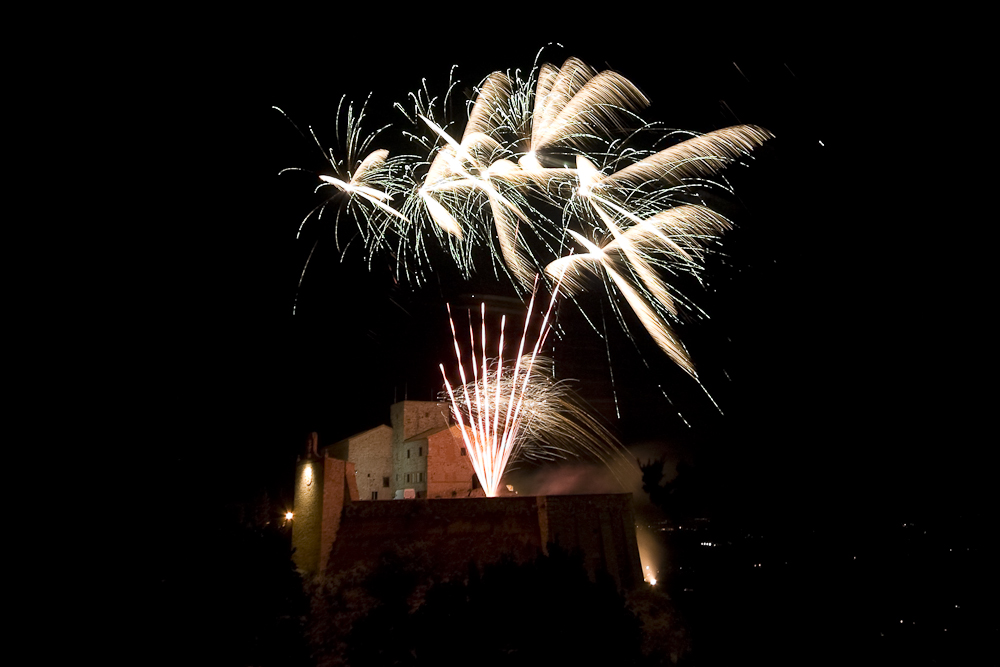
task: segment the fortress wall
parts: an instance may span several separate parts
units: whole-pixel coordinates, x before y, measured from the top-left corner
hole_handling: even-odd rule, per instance
[[[630,494],[406,500],[389,503],[357,503],[344,506],[338,541],[333,544],[327,572],[342,571],[360,563],[372,563],[385,551],[415,549],[427,556],[439,575],[445,577],[465,577],[471,560],[480,566],[497,561],[506,556],[520,562],[531,561],[544,551],[548,542],[556,542],[568,550],[581,549],[584,555],[584,564],[593,578],[599,570],[606,569],[621,587],[630,588],[642,581]]]

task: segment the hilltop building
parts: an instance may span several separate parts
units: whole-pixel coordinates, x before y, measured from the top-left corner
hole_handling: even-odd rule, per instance
[[[481,564],[507,557],[524,562],[547,552],[549,543],[557,543],[567,550],[580,549],[590,575],[606,570],[622,588],[630,588],[642,581],[631,494],[485,497],[478,485],[459,426],[450,422],[446,403],[405,401],[390,406],[391,426],[381,425],[321,448],[314,433],[306,455],[297,464],[293,532],[294,561],[301,571],[315,574],[342,570],[404,544],[429,553],[441,576],[463,576],[471,561]],[[381,502],[392,498],[401,502]]]
[[[425,498],[457,497],[468,494],[477,484],[473,467],[464,443],[460,427],[450,422],[450,409],[447,404],[427,401],[402,401],[390,406],[390,426],[380,425],[322,448],[320,455],[353,463],[359,498],[366,500],[387,500],[404,497]]]

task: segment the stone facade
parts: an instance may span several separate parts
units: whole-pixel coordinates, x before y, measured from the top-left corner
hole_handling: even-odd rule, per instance
[[[319,449],[314,433],[307,454],[297,464],[292,540],[296,565],[305,572],[316,573],[341,570],[404,544],[428,551],[440,574],[462,576],[471,561],[482,565],[506,556],[521,561],[532,559],[554,542],[569,550],[580,549],[588,572],[607,571],[622,588],[630,588],[642,581],[631,494],[552,496],[475,497],[474,471],[459,425],[450,424],[446,403],[405,401],[390,407],[392,427],[381,425]],[[395,498],[415,498],[409,502],[370,502]]]
[[[421,498],[446,498],[467,496],[477,485],[471,460],[468,456],[460,428],[450,423],[448,404],[428,401],[402,401],[390,407],[391,426],[381,425],[322,448],[325,456],[354,463],[360,500],[387,500],[406,497]]]
[[[472,489],[478,486],[471,458],[469,457],[460,427],[456,424],[426,434],[427,450],[427,466],[428,472],[426,494],[426,498],[451,498],[467,496]]]
[[[392,441],[393,430],[389,426],[380,425],[323,448],[328,456],[353,463],[355,467],[355,477],[360,499],[367,500],[384,500],[391,499],[394,493],[393,476]]]
[[[585,567],[593,579],[600,570],[609,573],[621,589],[631,589],[642,581],[631,494],[602,494],[563,496],[516,496],[496,498],[427,499],[393,503],[351,503],[342,509],[341,535],[351,538],[334,541],[327,572],[343,571],[361,563],[371,563],[381,554],[407,544],[428,555],[438,575],[444,577],[467,577],[470,561],[480,566],[506,558],[525,563],[546,552],[551,543],[570,551],[578,550],[583,554]]]
[[[358,493],[355,483],[354,467],[352,463],[319,455],[313,441],[308,456],[298,461],[294,497],[294,516],[292,529],[293,559],[300,569],[311,572],[321,572],[326,570],[328,557],[339,530],[343,507],[358,499]]]

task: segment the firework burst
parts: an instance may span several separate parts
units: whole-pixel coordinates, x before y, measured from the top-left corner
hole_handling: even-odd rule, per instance
[[[410,95],[411,106],[396,105],[412,128],[402,135],[424,154],[390,157],[386,149],[373,150],[373,141],[386,127],[366,136],[359,131],[367,103],[356,112],[348,105],[345,160],[335,160],[332,152],[323,155],[335,174],[319,174],[320,186],[333,192],[318,208],[318,217],[334,201],[354,216],[369,257],[382,248],[395,259],[398,275],[419,283],[427,281],[436,247],[444,251],[467,278],[482,270],[483,247],[497,278],[507,278],[521,296],[527,295],[537,277],[567,273],[567,296],[585,309],[586,274],[599,276],[620,322],[626,323],[621,309],[629,308],[662,351],[696,380],[694,363],[673,329],[682,305],[694,305],[671,285],[670,276],[686,274],[701,280],[707,250],[732,224],[704,204],[703,192],[716,188],[731,192],[721,174],[726,167],[746,159],[774,135],[755,125],[740,125],[703,134],[665,130],[638,117],[651,103],[636,85],[617,72],[596,70],[571,57],[560,67],[537,63],[528,77],[493,71],[474,89],[463,124],[449,120],[457,82],[451,79],[444,97],[432,96],[426,87]]]

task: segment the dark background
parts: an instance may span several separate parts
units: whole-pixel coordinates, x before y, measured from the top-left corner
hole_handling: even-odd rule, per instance
[[[313,126],[324,146],[331,146],[339,97],[361,101],[371,91],[369,130],[396,119],[391,107],[422,84],[443,93],[450,66],[470,86],[494,69],[528,71],[539,48],[558,41],[545,58],[558,65],[570,54],[599,69],[614,68],[642,88],[653,104],[643,116],[677,128],[706,131],[742,122],[763,125],[778,136],[749,167],[734,175],[737,229],[723,241],[728,260],[709,267],[710,290],[696,299],[712,318],[679,328],[722,415],[687,376],[649,356],[644,363],[628,344],[613,348],[616,398],[622,415],[611,426],[639,455],[683,459],[712,473],[719,504],[737,515],[785,527],[811,521],[835,526],[846,541],[896,518],[969,516],[974,531],[991,524],[984,410],[993,360],[984,352],[985,264],[976,261],[985,217],[966,204],[977,195],[963,177],[977,168],[963,157],[980,115],[970,70],[960,56],[943,60],[893,30],[835,17],[783,17],[759,14],[719,21],[678,14],[592,17],[583,28],[530,15],[430,18],[412,11],[387,20],[327,11],[241,17],[196,41],[165,45],[161,65],[146,73],[153,118],[135,140],[170,150],[167,163],[153,149],[137,166],[158,175],[142,190],[129,252],[115,260],[124,317],[112,343],[128,360],[121,375],[120,428],[134,435],[152,477],[149,511],[163,528],[153,539],[185,551],[191,525],[265,492],[288,503],[296,455],[313,429],[329,442],[388,420],[388,405],[401,398],[430,399],[439,388],[438,363],[452,359],[442,297],[453,285],[415,290],[394,282],[388,261],[364,266],[356,245],[341,258],[315,221],[298,242],[294,232],[315,201],[307,178],[278,176],[279,169],[315,165],[315,149],[273,106],[279,107],[301,128]],[[580,393],[613,418],[604,343],[583,329],[575,361]],[[318,244],[292,316],[301,269],[316,238]]]
[[[911,53],[886,54],[862,31],[844,39],[827,37],[806,48],[773,39],[778,31],[762,19],[759,31],[701,33],[698,22],[650,27],[646,36],[552,30],[497,45],[475,30],[477,48],[450,48],[446,30],[355,31],[324,12],[259,26],[252,39],[235,40],[232,53],[209,61],[186,99],[202,126],[200,150],[181,171],[191,179],[180,198],[184,212],[139,246],[154,279],[142,304],[153,318],[149,375],[181,389],[155,405],[168,415],[145,426],[168,436],[183,471],[198,470],[205,442],[238,460],[241,472],[223,485],[278,484],[278,470],[290,469],[305,433],[319,428],[332,440],[384,421],[393,398],[429,398],[439,387],[437,363],[451,360],[450,336],[441,315],[447,286],[415,291],[394,281],[391,261],[381,257],[365,268],[357,242],[340,258],[329,231],[312,219],[297,242],[294,231],[315,202],[309,177],[277,174],[284,167],[318,168],[316,148],[271,106],[280,107],[302,130],[311,125],[325,146],[334,145],[335,113],[341,96],[360,101],[372,91],[367,129],[400,119],[391,106],[426,81],[432,92],[443,91],[451,64],[469,86],[494,69],[530,69],[539,48],[558,40],[544,55],[557,64],[571,54],[600,69],[612,66],[640,86],[653,103],[644,116],[678,128],[706,131],[745,121],[762,125],[778,136],[749,167],[729,171],[738,198],[731,214],[738,228],[723,241],[726,262],[709,266],[710,290],[693,296],[712,318],[679,329],[724,417],[720,416],[693,382],[652,357],[652,374],[625,343],[613,359],[624,438],[699,442],[749,480],[762,470],[791,493],[809,493],[832,506],[872,492],[879,502],[921,502],[975,490],[981,479],[978,439],[970,434],[980,401],[969,383],[981,361],[975,358],[978,285],[964,260],[967,222],[952,216],[951,195],[935,196],[962,166],[944,170],[940,132],[958,114],[933,94],[934,70]],[[301,269],[316,239],[317,247],[292,316]],[[577,339],[602,356],[608,352],[592,332],[582,331]],[[606,400],[607,390],[597,386],[604,359],[593,371],[593,401]],[[447,357],[427,352],[443,345]]]

